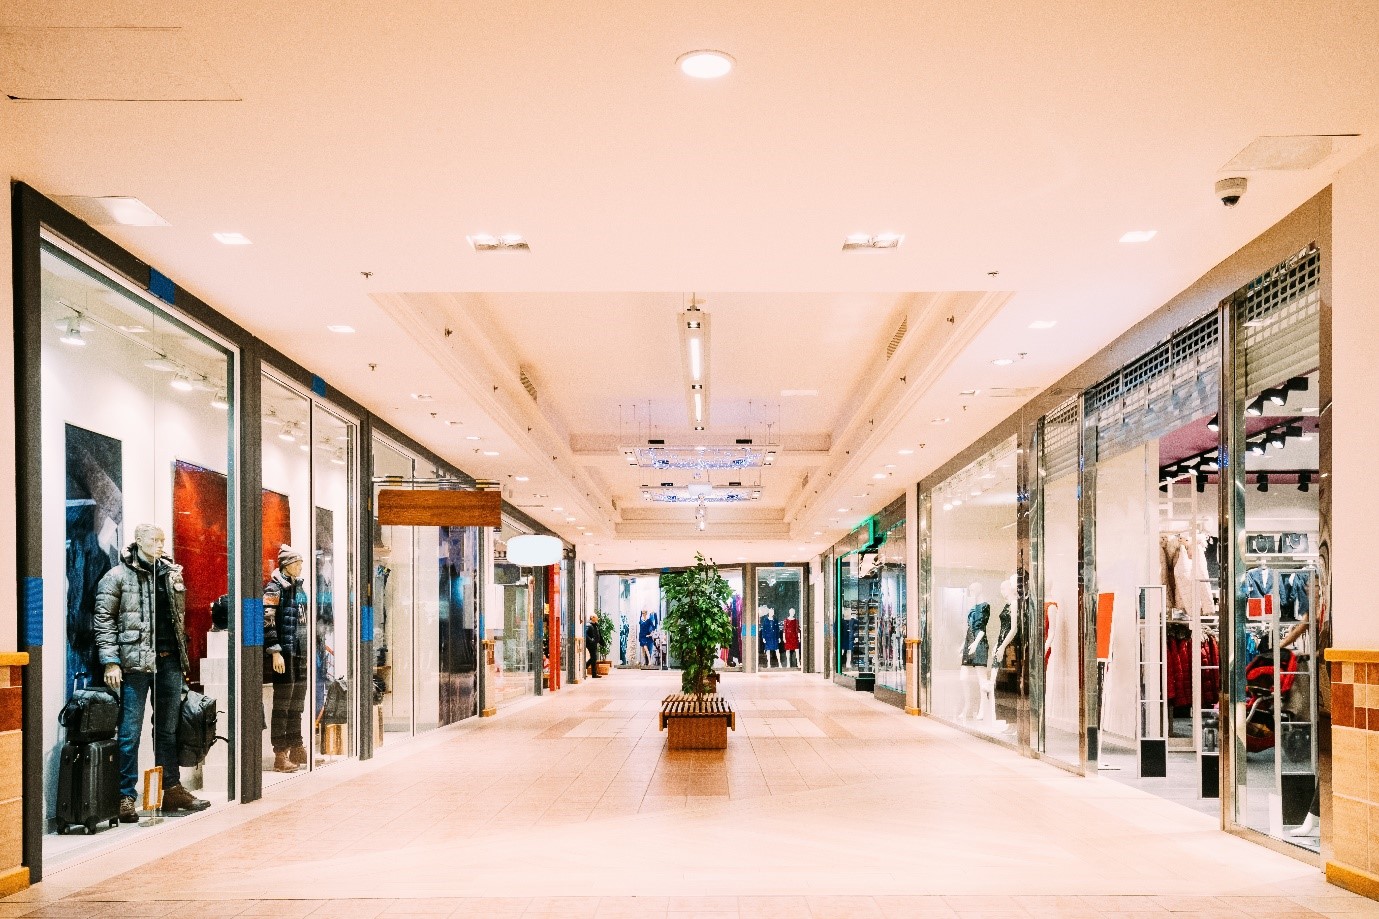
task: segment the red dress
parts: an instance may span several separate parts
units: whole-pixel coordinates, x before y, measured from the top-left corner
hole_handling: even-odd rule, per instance
[[[800,636],[799,623],[798,619],[792,618],[787,618],[783,624],[783,648],[787,651],[794,651],[800,649]]]

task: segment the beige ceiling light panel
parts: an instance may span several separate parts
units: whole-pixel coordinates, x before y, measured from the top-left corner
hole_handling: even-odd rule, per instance
[[[162,227],[170,226],[169,222],[138,198],[123,196],[90,197],[86,196],[59,196],[55,199],[64,207],[92,226],[109,226]]]
[[[1357,135],[1343,134],[1339,135],[1303,135],[1261,136],[1255,139],[1221,168],[1221,172],[1234,172],[1280,170],[1304,170],[1316,166],[1335,152],[1338,139]]]
[[[9,98],[23,101],[208,102],[241,101],[237,93],[209,66],[181,28],[113,27],[44,27],[0,31],[0,88]]]

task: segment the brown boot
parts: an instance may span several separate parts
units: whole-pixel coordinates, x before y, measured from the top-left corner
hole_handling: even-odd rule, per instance
[[[194,796],[180,784],[166,789],[163,796],[163,809],[169,812],[184,811],[195,812],[204,810],[210,807],[210,802]]]
[[[137,823],[139,819],[135,798],[133,797],[122,797],[119,806],[119,821],[123,823]]]
[[[302,765],[307,764],[309,758],[303,744],[299,744],[288,750],[288,756],[291,763]]]
[[[273,771],[281,773],[295,773],[300,767],[291,761],[289,751],[277,751],[274,759]]]

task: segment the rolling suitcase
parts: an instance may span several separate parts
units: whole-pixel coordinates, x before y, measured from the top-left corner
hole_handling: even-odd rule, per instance
[[[61,751],[56,813],[58,832],[64,834],[82,829],[93,835],[101,824],[117,825],[119,815],[118,741],[111,739],[78,744],[66,744]]]

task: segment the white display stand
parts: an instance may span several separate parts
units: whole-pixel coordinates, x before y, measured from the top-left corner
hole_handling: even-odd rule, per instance
[[[217,732],[225,734],[228,716],[229,678],[229,630],[208,632],[206,655],[200,662],[200,675],[205,695],[215,699],[217,704]],[[184,780],[191,789],[199,791],[202,787],[204,774],[208,773],[214,776],[226,776],[228,767],[228,744],[216,742],[211,748],[203,765],[195,770],[190,770]]]

